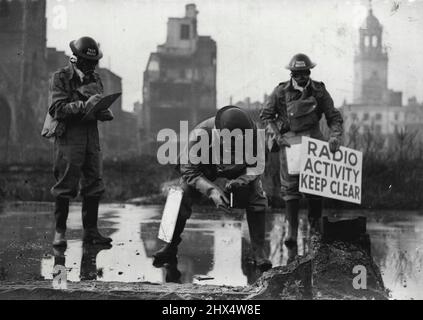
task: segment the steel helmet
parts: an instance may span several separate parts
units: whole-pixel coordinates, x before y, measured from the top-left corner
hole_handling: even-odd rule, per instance
[[[299,54],[294,55],[287,66],[286,65],[286,69],[293,71],[308,70],[313,68],[317,65],[316,64],[310,60],[310,59],[307,55],[302,53],[297,53]]]
[[[100,60],[103,56],[103,54],[100,49],[98,44],[93,38],[89,37],[81,37],[80,39],[74,40],[70,42],[70,47],[74,55],[90,60]]]
[[[248,129],[254,129],[254,124],[251,118],[246,111],[236,106],[230,106],[232,105],[221,108],[218,112],[215,119],[215,125],[217,129],[227,129],[231,131],[235,129],[239,129],[243,130]]]

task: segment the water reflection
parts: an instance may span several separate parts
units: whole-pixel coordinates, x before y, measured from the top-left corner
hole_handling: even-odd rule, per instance
[[[81,235],[80,206],[72,207],[69,218],[68,247],[63,251],[53,249],[50,244],[53,225],[50,212],[13,212],[7,209],[0,216],[0,280],[14,281],[48,279],[53,279],[53,270],[55,265],[65,266],[68,280],[74,282],[91,280],[104,281],[135,282],[148,281],[158,283],[169,282],[243,286],[253,283],[261,274],[249,263],[251,254],[247,224],[245,218],[196,213],[188,222],[178,256],[178,263],[161,268],[152,267],[152,254],[163,245],[157,237],[160,220],[161,207],[152,206],[144,207],[110,205],[101,207],[100,218],[102,230],[113,238],[113,247],[84,246],[80,240]],[[423,298],[423,276],[421,272],[423,261],[423,217],[415,213],[364,212],[368,217],[368,230],[371,237],[373,258],[380,268],[386,286],[396,299]],[[266,224],[266,243],[270,260],[274,266],[284,265],[297,255],[307,254],[309,232],[305,215],[300,215],[300,230],[298,238],[298,247],[289,250],[282,244],[286,229],[283,214],[268,214]],[[357,215],[357,212],[337,212],[336,216],[346,216]]]
[[[383,229],[379,224],[369,224],[369,231],[372,236],[372,251],[375,261],[380,267],[385,284],[391,291],[392,298],[399,299],[423,299],[423,277],[422,273],[423,259],[423,217],[419,216],[410,216],[408,221],[392,221],[385,224]]]
[[[115,209],[102,218],[112,223],[115,231],[110,235],[114,240],[112,247],[107,248],[95,246],[85,247],[80,240],[68,240],[68,247],[62,252],[55,251],[52,255],[45,256],[42,260],[41,274],[46,279],[52,279],[51,271],[58,260],[67,268],[69,281],[97,280],[104,281],[139,282],[143,281],[156,282],[168,282],[243,286],[253,283],[261,273],[251,263],[249,258],[252,254],[246,221],[240,220],[233,220],[229,217],[197,217],[188,221],[179,250],[177,264],[158,269],[152,266],[153,255],[163,244],[157,237],[160,222],[159,217],[159,208],[154,209],[150,208],[150,212],[137,212],[144,209],[135,208],[122,210]],[[274,266],[284,265],[298,254],[305,254],[307,250],[307,238],[308,232],[306,220],[302,218],[300,222],[299,243],[298,248],[287,250],[283,243],[283,238],[286,231],[282,215],[269,215],[267,222],[268,233],[266,238],[269,256]]]

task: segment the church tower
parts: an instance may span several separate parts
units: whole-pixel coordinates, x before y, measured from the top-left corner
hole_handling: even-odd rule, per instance
[[[388,56],[382,42],[383,28],[379,21],[374,15],[370,0],[368,14],[359,30],[359,46],[354,59],[354,80],[353,103],[364,105],[384,105],[389,104],[390,98],[387,84],[388,74]]]

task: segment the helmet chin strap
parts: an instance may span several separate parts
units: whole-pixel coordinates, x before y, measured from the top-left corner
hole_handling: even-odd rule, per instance
[[[77,66],[77,62],[78,58],[74,55],[73,54],[70,58],[70,61],[74,69],[81,81],[82,82],[85,76],[85,75]]]

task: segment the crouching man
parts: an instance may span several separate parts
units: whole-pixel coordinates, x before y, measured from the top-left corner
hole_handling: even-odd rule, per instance
[[[105,190],[102,178],[101,165],[101,156],[97,121],[109,121],[114,118],[110,110],[105,110],[84,118],[88,110],[102,99],[103,87],[99,75],[94,71],[103,55],[96,41],[89,37],[83,37],[69,44],[73,53],[69,65],[54,73],[51,81],[49,99],[49,113],[58,123],[55,132],[55,146],[54,175],[57,183],[52,187],[52,194],[56,197],[55,208],[55,233],[53,245],[61,247],[66,246],[65,232],[69,209],[69,200],[77,196],[79,188],[83,198],[82,209],[82,217],[84,232],[83,238],[84,243],[99,244],[108,244],[113,240],[102,236],[97,229],[99,202],[101,196]]]
[[[184,192],[172,241],[154,254],[153,266],[159,267],[167,263],[171,264],[176,262],[177,249],[182,239],[181,236],[187,220],[191,216],[193,202],[202,195],[212,200],[216,207],[226,211],[230,208],[230,193],[233,193],[233,206],[246,210],[247,220],[254,257],[254,263],[262,271],[272,268],[265,251],[265,214],[267,206],[267,199],[261,186],[260,174],[251,174],[249,166],[246,161],[233,161],[236,156],[235,143],[230,143],[230,147],[225,147],[226,144],[219,143],[221,150],[218,161],[213,161],[212,142],[208,148],[209,162],[195,164],[188,160],[188,164],[180,164],[179,170],[181,174],[180,185]],[[191,132],[188,145],[188,150],[192,151],[192,147],[199,141],[198,130],[207,134],[209,141],[213,140],[214,129],[227,129],[231,132],[237,131],[242,133],[241,139],[245,141],[246,129],[257,133],[257,128],[248,114],[243,110],[234,106],[228,106],[219,110],[215,116],[202,122]],[[227,153],[231,154],[230,164],[224,164],[225,148]],[[224,182],[221,186],[215,179],[222,178]],[[245,160],[245,142],[241,157]]]

